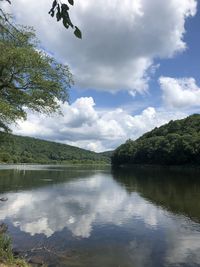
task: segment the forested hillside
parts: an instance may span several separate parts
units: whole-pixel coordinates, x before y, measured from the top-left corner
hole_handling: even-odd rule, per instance
[[[112,164],[116,166],[120,165],[129,164],[151,164],[174,165],[183,165],[187,164],[192,165],[200,165],[200,114],[195,114],[181,120],[171,121],[168,123],[145,134],[141,137],[134,141],[129,140],[124,144],[117,148],[114,152],[112,158]]]
[[[86,150],[76,147],[62,144],[53,142],[46,141],[33,138],[13,135],[0,132],[0,162],[11,163],[64,163],[62,164],[69,163],[110,163],[110,158],[107,156]]]

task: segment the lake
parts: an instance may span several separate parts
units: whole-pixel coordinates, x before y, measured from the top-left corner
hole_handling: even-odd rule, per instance
[[[44,262],[49,266],[86,267],[144,267],[180,266],[189,267],[200,266],[200,171],[183,169],[175,170],[155,168],[142,168],[115,170],[97,167],[81,167],[22,165],[0,165],[0,197],[9,198],[4,202],[0,202],[0,221],[5,223],[8,227],[8,231],[12,238],[14,250],[27,259],[38,264]]]

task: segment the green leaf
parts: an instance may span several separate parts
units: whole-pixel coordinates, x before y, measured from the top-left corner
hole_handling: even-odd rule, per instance
[[[82,34],[78,27],[76,26],[75,25],[75,29],[74,33],[77,38],[82,39]]]
[[[67,4],[62,4],[61,6],[62,12],[65,12],[69,10],[69,8]]]
[[[56,15],[57,21],[60,21],[62,17],[61,11],[60,10],[60,6],[57,7],[57,11]]]
[[[61,18],[61,13],[57,12],[56,15],[57,21],[60,21],[62,17]]]
[[[68,0],[69,4],[74,5],[74,0]]]
[[[52,9],[54,9],[55,8],[57,4],[57,0],[54,0],[52,5]]]
[[[66,29],[70,28],[69,27],[69,23],[68,25],[66,18],[64,16],[63,20],[63,24]]]
[[[55,10],[52,10],[50,15],[53,17],[54,17],[55,12],[53,11]]]
[[[69,15],[68,11],[63,12],[62,10],[61,14],[65,24],[67,23],[67,24],[73,28],[74,27],[73,23],[72,23],[70,18]]]

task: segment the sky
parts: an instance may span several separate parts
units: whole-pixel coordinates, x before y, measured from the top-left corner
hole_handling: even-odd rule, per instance
[[[49,116],[28,112],[27,121],[19,121],[17,126],[13,125],[13,133],[20,135],[30,136],[64,143],[99,152],[108,150],[112,150],[130,138],[134,140],[146,132],[171,120],[184,118],[191,114],[200,112],[200,13],[198,0],[126,0],[122,1],[116,0],[105,1],[101,0],[75,0],[75,5],[71,9],[71,19],[81,29],[83,36],[82,40],[77,39],[70,30],[66,30],[62,25],[48,15],[52,0],[37,1],[33,0],[13,0],[11,6],[6,2],[6,9],[13,13],[17,23],[33,26],[41,43],[40,48],[52,55],[60,62],[69,66],[73,75],[75,84],[69,91],[69,102],[61,105],[63,116],[56,114]]]

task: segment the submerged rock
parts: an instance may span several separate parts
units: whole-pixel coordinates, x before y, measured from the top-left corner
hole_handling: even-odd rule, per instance
[[[1,197],[3,198],[0,198],[0,201],[3,202],[7,201],[9,199],[5,197]]]

